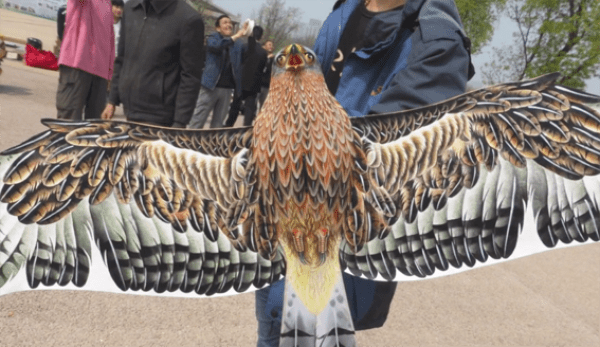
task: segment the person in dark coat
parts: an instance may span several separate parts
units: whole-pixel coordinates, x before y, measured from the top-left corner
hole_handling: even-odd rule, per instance
[[[112,119],[116,106],[122,103],[126,114],[127,120],[163,126],[184,127],[190,120],[200,88],[204,58],[204,24],[200,15],[184,1],[172,0],[131,0],[126,3],[121,22],[121,29],[117,55],[108,103],[102,115],[102,119]]]
[[[60,7],[59,8],[57,14],[57,30],[58,38],[61,42],[63,39],[65,26],[66,24],[66,17],[67,7],[68,6],[64,5]]]
[[[274,50],[274,45],[272,40],[266,40],[262,47],[266,50],[267,54],[267,60],[261,76],[261,90],[258,96],[259,111],[265,101],[269,91],[272,67],[274,56],[273,52]]]
[[[255,50],[244,49],[242,69],[242,94],[236,95],[230,107],[228,119],[225,124],[226,127],[232,127],[235,123],[240,112],[241,107],[243,102],[244,126],[250,126],[255,118],[257,109],[257,97],[261,90],[262,74],[266,64],[268,52],[257,42],[262,38],[263,32],[263,28],[259,26],[255,26],[253,32],[254,42],[249,42],[245,45],[255,44]]]

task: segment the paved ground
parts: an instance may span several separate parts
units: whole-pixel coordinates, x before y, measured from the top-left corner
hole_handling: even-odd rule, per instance
[[[57,29],[56,22],[51,20],[19,13],[4,9],[0,9],[0,34],[8,37],[26,40],[26,39],[31,37],[39,39],[42,41],[42,49],[52,51],[57,37]]]
[[[600,346],[600,245],[589,245],[541,254],[449,277],[399,285],[387,324],[383,328],[358,333],[357,338],[361,346]],[[79,292],[37,291],[0,296],[0,346],[168,346],[253,346],[256,340],[253,293],[224,298],[204,299],[180,299]],[[19,62],[5,60],[0,78],[0,150],[13,145],[42,130],[41,117],[55,117],[54,104],[58,73],[30,68]],[[0,10],[0,33],[4,33],[7,24],[16,25],[26,36],[43,37],[38,31],[45,30],[48,21]]]

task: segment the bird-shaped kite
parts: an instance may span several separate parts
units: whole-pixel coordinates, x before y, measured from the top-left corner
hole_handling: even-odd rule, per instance
[[[259,288],[284,276],[286,283],[281,341],[283,346],[355,346],[353,325],[342,280],[342,270],[372,279],[400,280],[405,276],[427,277],[454,268],[470,268],[479,263],[535,253],[557,245],[600,240],[600,113],[585,104],[600,102],[600,97],[554,84],[558,74],[481,89],[418,109],[351,119],[328,90],[315,55],[310,49],[293,43],[275,56],[270,93],[253,127],[206,130],[172,129],[125,122],[42,120],[49,129],[0,155],[0,294],[20,289],[13,282],[26,281],[30,288],[45,286],[75,286],[93,290],[110,290],[109,283],[92,281],[93,273],[102,271],[100,256],[117,287],[123,291],[185,292],[208,295]],[[540,240],[527,245],[522,253],[515,252],[521,232]]]

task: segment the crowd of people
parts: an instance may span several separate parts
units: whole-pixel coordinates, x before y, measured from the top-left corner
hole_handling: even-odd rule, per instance
[[[67,119],[112,119],[117,105],[123,105],[127,120],[169,127],[203,128],[208,117],[212,115],[211,128],[232,127],[241,111],[244,115],[244,125],[251,125],[256,115],[259,99],[264,103],[268,89],[274,42],[267,40],[261,43],[263,30],[259,25],[250,30],[245,25],[234,33],[231,18],[225,14],[216,19],[214,33],[204,39],[204,21],[187,3],[174,0],[132,0],[125,4],[123,0],[79,1],[69,0],[66,7],[60,8],[58,16],[58,34],[60,42],[59,75],[59,86],[57,94],[57,117]],[[83,40],[82,37],[94,37],[94,40]]]
[[[122,104],[128,120],[161,126],[202,128],[212,113],[211,129],[233,125],[243,108],[244,125],[251,125],[256,113],[256,103],[262,104],[268,92],[271,65],[273,61],[273,43],[267,40],[260,43],[264,31],[258,26],[251,30],[245,26],[234,33],[232,20],[224,14],[215,21],[216,31],[205,40],[203,19],[186,2],[174,0],[130,0],[124,5],[119,1],[97,0],[69,0],[66,15],[66,24],[60,63],[60,78],[57,102],[58,118],[81,119],[81,110],[85,104],[85,118],[112,119],[116,105]],[[351,117],[402,110],[430,104],[463,93],[473,73],[469,46],[454,2],[446,0],[338,0],[317,36],[314,50],[321,64],[328,87]],[[356,331],[380,327],[385,322],[396,287],[395,283],[372,282],[344,274],[345,286]],[[283,280],[256,292],[256,310],[259,346],[278,346],[284,288]],[[119,24],[112,11],[115,6],[123,8]],[[106,85],[112,79],[110,90],[106,104]],[[115,27],[118,23],[119,36],[115,47]],[[76,39],[93,36],[94,40]]]

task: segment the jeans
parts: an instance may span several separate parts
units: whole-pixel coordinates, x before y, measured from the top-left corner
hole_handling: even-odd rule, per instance
[[[283,287],[285,280],[280,280],[272,285],[262,289],[257,290],[255,293],[255,313],[258,323],[258,336],[257,347],[275,347],[279,346],[279,340],[281,328],[281,318],[279,315],[282,313],[276,309],[273,309],[272,312],[266,312],[267,303],[269,302],[269,296],[272,286],[277,285]],[[274,300],[272,296],[270,300]]]
[[[348,302],[354,325],[356,331],[382,327],[386,320],[397,286],[397,282],[378,282],[356,277],[343,272],[344,285]],[[274,346],[278,346],[281,327],[281,317],[283,309],[283,302],[285,279],[282,279],[265,288],[256,291],[256,315],[258,322],[258,347]]]

